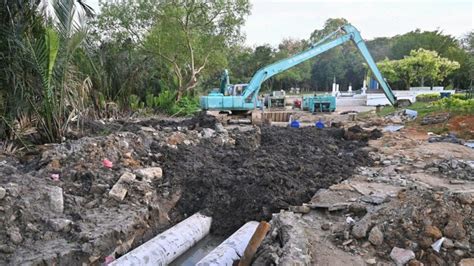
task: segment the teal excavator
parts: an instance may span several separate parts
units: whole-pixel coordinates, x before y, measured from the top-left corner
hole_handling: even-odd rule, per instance
[[[368,50],[358,30],[353,26],[349,24],[328,35],[321,40],[314,44],[308,49],[302,52],[259,69],[254,75],[248,84],[230,84],[229,76],[227,70],[222,74],[220,88],[219,90],[214,90],[207,95],[200,98],[200,102],[202,110],[207,110],[230,111],[234,113],[249,111],[262,107],[262,103],[258,98],[259,91],[263,82],[271,77],[314,57],[331,49],[350,41],[354,43],[364,58],[372,73],[381,86],[385,95],[391,104],[396,106],[399,104],[396,97],[390,87],[384,79]],[[334,111],[336,101],[334,96],[312,96],[306,100],[306,104],[312,105],[306,108],[312,110],[323,108],[327,111]]]

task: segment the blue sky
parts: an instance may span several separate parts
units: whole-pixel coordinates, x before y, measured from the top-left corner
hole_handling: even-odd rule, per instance
[[[473,29],[474,4],[472,0],[400,0],[396,1],[392,0],[250,0],[253,6],[252,13],[248,18],[243,30],[247,35],[246,43],[251,46],[265,44],[276,46],[283,38],[308,38],[313,30],[322,27],[328,18],[344,17],[360,30],[362,35],[366,39],[371,39],[375,37],[389,37],[407,32],[418,28],[422,30],[441,30],[445,33],[458,37]],[[96,8],[99,0],[85,0]]]

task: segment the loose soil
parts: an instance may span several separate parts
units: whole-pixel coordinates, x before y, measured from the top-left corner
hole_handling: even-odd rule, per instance
[[[292,205],[298,205],[309,200],[318,189],[327,187],[350,177],[356,165],[370,165],[370,159],[362,148],[366,145],[365,141],[350,141],[344,139],[345,130],[341,129],[333,129],[317,130],[313,128],[296,129],[292,128],[264,127],[260,131],[256,129],[243,133],[237,129],[230,135],[236,139],[235,146],[221,146],[210,143],[202,142],[196,146],[181,147],[177,150],[170,149],[164,153],[164,171],[170,180],[177,180],[182,188],[182,197],[176,205],[180,214],[190,215],[198,211],[203,211],[214,218],[213,231],[217,234],[229,234],[249,220],[269,220],[272,213]]]

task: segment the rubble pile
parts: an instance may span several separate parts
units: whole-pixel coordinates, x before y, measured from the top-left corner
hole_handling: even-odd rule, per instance
[[[345,247],[351,250],[364,253],[364,250],[375,249],[375,254],[382,259],[390,257],[401,265],[411,260],[410,263],[421,262],[427,265],[453,265],[462,259],[474,256],[474,239],[472,235],[474,231],[474,224],[472,208],[474,201],[474,193],[460,193],[453,196],[449,193],[409,190],[399,192],[399,196],[386,205],[364,215],[350,227],[350,239],[355,239],[352,243],[355,247]],[[438,251],[434,243],[439,240],[442,244]],[[346,239],[335,237],[342,245]]]
[[[222,145],[232,141],[226,132],[220,132],[221,126],[205,116],[177,122],[170,121],[148,120],[137,122],[124,122],[100,123],[101,127],[96,135],[68,141],[62,144],[39,145],[37,153],[30,153],[21,158],[3,157],[0,164],[0,239],[0,264],[50,264],[73,265],[84,263],[101,263],[107,258],[119,256],[177,222],[171,218],[174,207],[180,196],[180,188],[172,185],[178,183],[172,183],[163,171],[160,160],[163,155],[160,151],[169,149],[176,150],[178,146],[194,145],[207,138]],[[102,131],[114,132],[103,136]]]
[[[443,159],[445,160],[440,160],[431,164],[427,166],[427,169],[436,172],[439,172],[443,176],[454,179],[469,180],[474,181],[474,161],[463,160],[453,159]]]

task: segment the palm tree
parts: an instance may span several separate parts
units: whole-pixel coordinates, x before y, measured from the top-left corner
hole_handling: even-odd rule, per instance
[[[38,1],[31,3],[27,0],[25,5],[8,1],[2,12],[6,13],[6,21],[0,33],[3,41],[0,46],[1,51],[6,51],[1,56],[8,60],[1,70],[6,74],[1,83],[0,92],[6,95],[2,118],[6,124],[20,114],[25,112],[37,118],[39,131],[47,141],[60,141],[64,135],[71,120],[85,107],[84,100],[90,83],[76,71],[73,57],[77,50],[84,44],[87,34],[84,17],[78,10],[78,6],[87,15],[92,15],[92,9],[81,1],[69,0],[53,0],[51,4],[52,14],[47,14],[45,6]],[[15,110],[8,106],[13,106],[16,101],[22,102]]]

